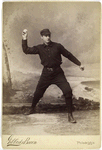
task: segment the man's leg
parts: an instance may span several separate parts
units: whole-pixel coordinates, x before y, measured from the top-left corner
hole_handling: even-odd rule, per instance
[[[46,82],[42,79],[40,79],[37,86],[35,91],[34,94],[33,101],[32,102],[32,106],[30,107],[34,108],[38,102],[43,96],[43,95],[50,84],[49,81],[46,81]]]
[[[34,112],[36,105],[41,98],[42,98],[44,93],[50,84],[50,80],[46,79],[48,78],[46,77],[42,75],[41,74],[40,81],[39,79],[38,84],[34,93],[33,102],[32,100],[32,105],[29,111],[24,114],[27,115],[34,113]]]
[[[53,83],[57,85],[62,91],[64,95],[67,107],[68,111],[68,118],[70,122],[75,123],[76,122],[74,118],[73,119],[72,110],[72,90],[69,83],[68,83],[66,79],[63,71],[61,72],[54,78]]]

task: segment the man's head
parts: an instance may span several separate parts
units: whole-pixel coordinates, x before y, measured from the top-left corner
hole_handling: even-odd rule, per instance
[[[43,29],[42,31],[41,29],[40,35],[41,33],[41,38],[45,44],[48,44],[50,42],[51,38],[51,33],[49,29]]]

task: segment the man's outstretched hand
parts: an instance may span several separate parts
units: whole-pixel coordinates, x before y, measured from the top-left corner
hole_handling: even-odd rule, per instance
[[[24,29],[22,33],[22,38],[23,40],[27,40],[28,33],[27,29]]]
[[[80,65],[82,66],[79,66],[82,71],[84,71],[84,66]]]

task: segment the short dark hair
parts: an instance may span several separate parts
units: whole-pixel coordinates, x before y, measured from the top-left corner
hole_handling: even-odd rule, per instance
[[[51,35],[51,33],[49,29],[44,29],[40,31],[41,36],[46,35]]]

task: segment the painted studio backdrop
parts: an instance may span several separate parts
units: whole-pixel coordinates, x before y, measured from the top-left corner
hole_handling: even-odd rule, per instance
[[[78,67],[67,59],[62,57],[63,62],[62,67],[69,82],[73,90],[73,94],[76,99],[79,99],[79,97],[97,102],[101,101],[100,100],[100,15],[101,11],[100,7],[100,3],[92,2],[4,2],[3,5],[3,90],[3,103],[30,103],[34,92],[43,67],[40,62],[40,59],[38,55],[27,55],[23,53],[22,48],[22,32],[25,27],[28,31],[28,46],[33,46],[42,43],[40,36],[40,31],[45,28],[49,28],[52,34],[52,41],[60,43],[69,51],[80,60],[85,67],[85,71],[82,72]],[[47,90],[44,95],[43,99],[38,103],[65,103],[59,98],[63,97],[62,93],[58,87],[52,84]]]

